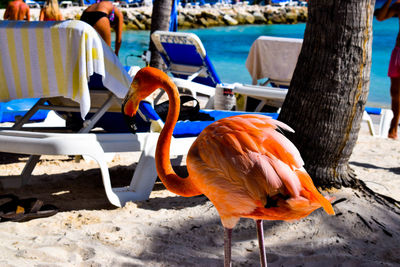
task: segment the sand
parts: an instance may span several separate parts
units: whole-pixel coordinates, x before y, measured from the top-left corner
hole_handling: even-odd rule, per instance
[[[70,157],[45,157],[36,168],[30,184],[20,189],[2,189],[1,193],[14,193],[22,197],[35,197],[60,208],[60,212],[52,217],[37,219],[22,223],[0,222],[0,266],[223,266],[223,230],[217,212],[211,203],[203,196],[188,198],[179,197],[167,191],[160,182],[156,184],[149,200],[135,203],[129,202],[124,208],[116,208],[109,204],[104,193],[100,173],[95,164],[82,161],[78,164]],[[268,221],[264,222],[266,250],[269,266],[395,266],[400,264],[400,203],[387,201],[383,198],[373,198],[364,192],[348,188],[328,192],[337,199],[334,205],[336,216],[328,216],[321,208],[305,219],[294,222]],[[372,137],[365,130],[361,132],[350,162],[357,175],[371,190],[400,201],[400,142],[383,138]],[[242,218],[233,233],[233,266],[259,266],[258,247],[254,221]],[[110,166],[114,185],[128,182],[134,170],[137,155],[133,153],[118,154]],[[12,177],[20,172],[27,157],[22,155],[0,154],[0,178]],[[185,166],[180,166],[177,171],[185,173]]]

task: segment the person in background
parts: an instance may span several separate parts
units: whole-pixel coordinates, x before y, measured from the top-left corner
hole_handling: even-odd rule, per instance
[[[58,1],[56,0],[46,0],[46,2],[43,8],[41,9],[39,17],[39,21],[58,21],[63,20],[63,17],[61,13],[59,8]]]
[[[30,21],[30,10],[28,5],[21,0],[14,0],[9,2],[4,14],[3,19],[6,20],[25,20]]]
[[[82,15],[80,20],[85,22],[92,26],[100,35],[107,44],[111,47],[111,28],[115,30],[116,35],[115,44],[115,53],[117,56],[122,42],[123,14],[118,8],[114,6],[112,2],[107,1],[103,1],[91,5],[83,11]]]
[[[391,80],[390,92],[391,96],[391,106],[394,116],[391,122],[388,137],[393,139],[397,139],[398,137],[397,131],[400,118],[400,31],[397,35],[395,46],[392,52],[390,61],[389,66],[388,75]],[[374,14],[378,21],[382,21],[392,17],[400,15],[400,0],[396,0],[391,6],[392,0],[387,0],[381,8],[375,10]]]

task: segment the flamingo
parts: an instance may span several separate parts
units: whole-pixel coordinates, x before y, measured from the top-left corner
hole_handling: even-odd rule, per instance
[[[232,230],[241,217],[255,219],[260,253],[260,261],[262,266],[266,266],[267,262],[264,245],[262,220],[291,220],[303,218],[322,206],[328,214],[334,215],[334,211],[329,200],[320,194],[314,185],[312,180],[303,167],[304,163],[299,152],[293,144],[277,130],[278,128],[289,131],[294,131],[284,123],[262,115],[239,115],[219,120],[210,125],[201,132],[192,145],[187,156],[188,178],[179,177],[173,170],[170,159],[170,147],[173,130],[178,119],[180,103],[177,87],[165,73],[160,70],[150,67],[145,67],[137,73],[123,102],[122,109],[128,124],[134,129],[134,120],[140,101],[144,99],[156,89],[161,88],[168,94],[170,104],[166,121],[158,140],[155,156],[156,165],[158,176],[168,190],[180,196],[189,197],[203,194],[213,203],[219,214],[224,230],[224,266],[231,266],[231,242]]]

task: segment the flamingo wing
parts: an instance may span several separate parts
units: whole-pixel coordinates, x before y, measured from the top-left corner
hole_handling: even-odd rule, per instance
[[[289,131],[294,131],[283,123],[262,115],[250,115],[241,115],[220,120],[207,127],[199,136],[189,151],[187,162],[189,175],[197,186],[215,205],[223,221],[225,217],[255,217],[268,216],[264,213],[270,209],[278,211],[283,208],[288,212],[292,209],[304,209],[308,212],[311,206],[313,210],[321,206],[319,197],[312,197],[317,194],[328,202],[315,188],[311,179],[303,168],[304,163],[296,147],[284,136],[277,129],[278,127]],[[277,219],[275,212],[270,215],[271,219]],[[313,188],[309,189],[310,181]],[[313,205],[309,204],[311,198]]]

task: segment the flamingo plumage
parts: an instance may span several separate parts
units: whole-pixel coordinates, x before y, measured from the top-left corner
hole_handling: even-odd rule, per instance
[[[203,194],[213,203],[219,214],[225,230],[224,240],[225,266],[231,266],[231,236],[232,230],[241,217],[251,218],[256,221],[260,252],[261,265],[266,267],[266,258],[264,249],[262,220],[293,220],[305,217],[315,210],[321,207],[329,214],[333,215],[334,211],[329,200],[320,194],[314,185],[312,180],[303,167],[304,163],[297,148],[277,129],[293,131],[290,127],[283,123],[265,116],[253,114],[229,117],[215,122],[203,130],[192,145],[187,156],[188,177],[184,178],[180,177],[174,172],[170,160],[170,146],[173,130],[179,115],[179,94],[175,85],[165,73],[155,68],[147,67],[140,70],[136,75],[123,104],[123,112],[128,119],[129,124],[133,123],[140,101],[144,99],[156,89],[161,88],[167,92],[170,103],[167,119],[159,137],[156,150],[156,169],[159,177],[168,190],[176,194],[187,197]]]

